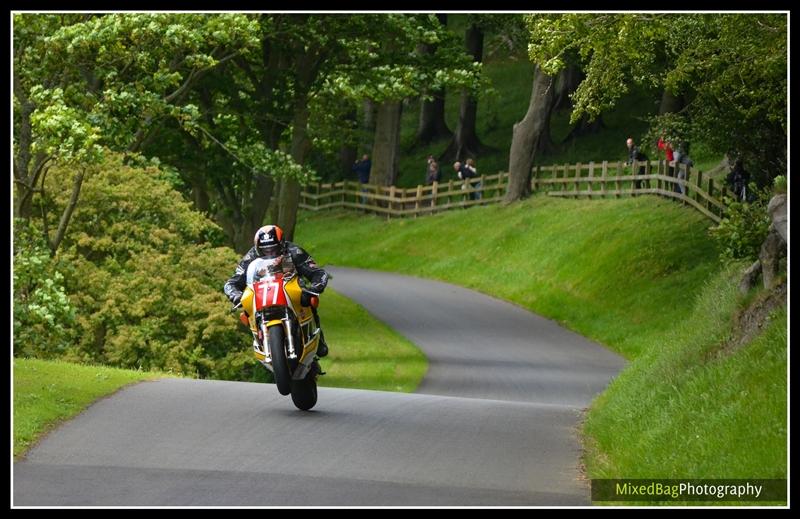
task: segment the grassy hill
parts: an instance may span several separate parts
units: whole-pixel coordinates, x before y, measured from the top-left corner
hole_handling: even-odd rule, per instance
[[[786,477],[786,381],[787,317],[785,306],[775,309],[760,334],[742,346],[730,346],[737,333],[736,316],[752,298],[739,295],[737,287],[741,264],[724,269],[708,233],[709,222],[697,212],[669,201],[649,196],[618,200],[577,201],[537,196],[521,203],[471,208],[415,219],[389,220],[369,215],[345,213],[301,214],[295,237],[323,263],[384,270],[447,281],[506,299],[554,320],[625,355],[632,363],[591,406],[584,427],[585,464],[590,478],[660,477],[667,478]]]

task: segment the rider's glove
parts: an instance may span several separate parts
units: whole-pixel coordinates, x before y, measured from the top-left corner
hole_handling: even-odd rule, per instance
[[[317,294],[321,294],[324,291],[325,287],[323,284],[319,283],[314,283],[316,284],[312,284],[309,290]]]
[[[236,291],[231,294],[230,298],[231,302],[234,306],[238,305],[241,301],[241,300],[243,293],[239,291]]]

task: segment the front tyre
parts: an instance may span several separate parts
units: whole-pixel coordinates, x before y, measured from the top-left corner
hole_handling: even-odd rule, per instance
[[[317,387],[315,373],[312,371],[302,380],[292,380],[291,385],[291,392],[292,400],[296,407],[301,410],[307,411],[314,407],[317,401]]]
[[[285,396],[292,392],[292,383],[285,351],[285,335],[283,325],[276,325],[268,328],[268,342],[272,363],[274,377],[277,388],[280,394]]]

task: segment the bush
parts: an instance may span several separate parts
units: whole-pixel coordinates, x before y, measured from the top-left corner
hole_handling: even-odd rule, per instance
[[[724,202],[726,206],[724,216],[719,225],[710,230],[711,236],[718,242],[721,252],[721,256],[724,261],[738,260],[742,259],[752,261],[757,259],[762,245],[767,236],[771,220],[767,210],[770,197],[770,191],[766,189],[758,189],[753,182],[749,187],[751,193],[755,195],[751,202],[742,202],[726,196]]]
[[[102,363],[117,367],[170,372],[191,376],[234,379],[252,376],[252,366],[246,366],[242,359],[249,351],[250,341],[228,310],[230,306],[221,288],[240,258],[230,249],[223,246],[224,236],[220,228],[190,206],[156,167],[140,168],[123,165],[120,157],[113,156],[85,181],[80,200],[57,258],[64,274],[64,286],[77,313],[74,329],[76,339],[62,356],[65,360]],[[57,193],[53,209],[57,211],[66,204],[69,193],[53,184],[47,192]],[[62,175],[50,175],[54,180]]]
[[[75,321],[75,313],[64,289],[64,277],[50,256],[50,250],[44,242],[41,231],[21,220],[16,220],[14,229],[13,286],[14,309],[13,336],[14,355],[28,357],[53,358],[61,354],[72,341],[72,331]]]

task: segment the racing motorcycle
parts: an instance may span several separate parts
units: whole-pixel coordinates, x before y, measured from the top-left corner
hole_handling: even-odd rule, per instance
[[[253,347],[255,357],[273,374],[280,395],[291,395],[293,403],[301,410],[310,410],[317,402],[317,378],[322,373],[316,357],[321,331],[316,324],[311,308],[317,308],[320,295],[303,288],[300,277],[292,266],[284,264],[283,257],[273,258],[257,258],[250,263],[246,275],[246,286],[241,299],[241,308],[245,311],[240,314],[240,321],[250,328],[254,338]]]

